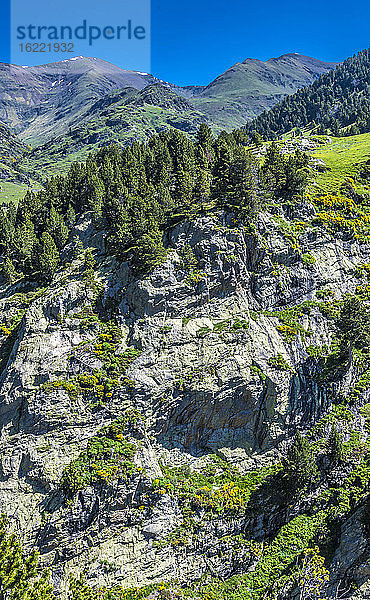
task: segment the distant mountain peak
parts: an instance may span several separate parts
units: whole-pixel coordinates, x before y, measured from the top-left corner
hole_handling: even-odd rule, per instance
[[[283,61],[287,59],[294,59],[299,61],[303,63],[311,62],[312,63],[326,65],[333,65],[340,64],[335,62],[329,61],[322,61],[318,59],[295,52],[283,54],[277,57],[272,57],[265,61],[258,59],[250,57],[241,62],[236,63],[234,66],[242,64],[249,64],[254,63],[267,65],[272,62],[279,61]]]
[[[280,56],[271,58],[266,61],[265,64],[272,62],[283,62],[286,60],[292,59],[306,65],[327,65],[332,68],[341,63],[330,61],[322,61],[319,59],[298,53],[294,52],[295,53],[287,53]]]
[[[258,131],[265,139],[274,139],[296,128],[301,130],[310,129],[319,134],[326,134],[338,136],[365,133],[369,132],[370,114],[370,96],[369,91],[370,69],[370,49],[366,49],[342,63],[322,63],[337,67],[335,71],[325,74],[297,94],[291,95],[288,102],[286,98],[270,110],[268,114],[262,114],[248,125],[246,129]],[[318,61],[309,57],[303,57],[303,63],[309,70],[316,67]]]

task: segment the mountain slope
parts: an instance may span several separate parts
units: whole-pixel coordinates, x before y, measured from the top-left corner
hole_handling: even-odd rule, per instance
[[[56,135],[62,134],[70,124],[81,118],[87,108],[111,90],[130,85],[140,90],[157,79],[150,75],[124,70],[101,59],[78,57],[69,60],[33,67],[23,67],[12,65],[0,64],[0,118],[20,134],[21,138],[34,145]]]
[[[0,162],[5,164],[10,165],[16,161],[24,154],[30,151],[30,148],[19,139],[10,129],[0,122]]]
[[[196,107],[207,115],[211,120],[227,128],[240,126],[243,122],[252,118],[274,105],[286,96],[295,92],[300,88],[310,84],[323,74],[333,69],[337,63],[327,63],[308,57],[297,54],[287,54],[264,62],[254,59],[247,59],[242,63],[238,63],[219,76],[196,96],[193,101]]]
[[[325,63],[299,55],[286,55],[266,62],[250,59],[231,68],[206,87],[190,86],[183,88],[161,81],[149,74],[127,71],[99,59],[78,57],[55,63],[33,67],[24,67],[0,64],[0,118],[28,143],[38,145],[66,133],[70,126],[86,118],[86,114],[97,101],[112,91],[121,88],[130,87],[140,90],[149,85],[158,83],[191,102],[195,111],[204,115],[204,120],[209,120],[216,129],[236,127],[277,102],[286,95],[311,82],[322,73],[334,67],[334,63]]]
[[[25,155],[30,154],[30,148],[25,144],[11,131],[4,124],[0,122],[0,202],[7,202],[10,200],[17,200],[25,195],[27,188],[24,184],[30,182],[29,178],[25,173],[20,173],[16,167]]]
[[[42,598],[121,600],[180,599],[213,600],[290,600],[310,591],[329,600],[365,598],[369,589],[370,423],[369,193],[341,196],[340,189],[308,198],[301,184],[282,189],[277,178],[309,170],[313,179],[312,161],[270,152],[262,168],[246,152],[240,136],[224,135],[216,141],[204,126],[197,146],[176,131],[153,137],[148,144],[124,149],[103,149],[85,165],[74,165],[67,177],[49,181],[42,193],[28,196],[15,214],[0,210],[0,253],[8,257],[0,284],[0,508],[22,532],[25,550],[37,546],[44,566],[50,566],[53,590]],[[333,143],[332,152],[339,160],[342,149]],[[78,583],[71,591],[71,574]]]
[[[66,133],[62,136],[54,138],[36,148],[21,160],[18,165],[22,170],[43,176],[65,172],[73,161],[85,161],[89,153],[114,142],[122,147],[128,145],[133,141],[147,141],[153,134],[173,128],[184,132],[194,137],[199,127],[207,118],[195,109],[188,99],[179,96],[170,89],[159,84],[152,84],[139,91],[133,88],[123,88],[106,95],[91,106],[85,113],[78,125],[71,125]]]
[[[357,134],[370,131],[370,50],[367,49],[348,59],[334,70],[324,75],[317,81],[307,88],[300,90],[277,105],[268,112],[264,113],[247,125],[247,131],[255,130],[268,140],[286,133],[294,128],[315,127],[316,133],[331,133],[335,135]]]

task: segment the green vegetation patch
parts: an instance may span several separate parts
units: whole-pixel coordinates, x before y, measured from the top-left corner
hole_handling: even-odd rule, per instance
[[[306,265],[310,265],[315,263],[316,261],[315,257],[310,254],[306,253],[303,253],[301,257],[302,262]]]
[[[322,159],[327,167],[326,171],[317,175],[315,182],[312,186],[312,191],[326,194],[329,193],[337,193],[343,184],[350,178],[357,181],[357,193],[370,193],[370,188],[367,182],[358,178],[361,173],[361,165],[366,163],[370,158],[370,133],[364,133],[364,134],[338,138],[333,137],[329,143],[320,146],[313,154],[316,158]]]
[[[84,331],[92,326],[98,326],[98,334],[94,344],[87,343],[82,346],[82,352],[88,354],[92,353],[102,361],[103,365],[101,369],[94,369],[89,373],[83,373],[69,378],[44,383],[42,388],[45,393],[51,393],[58,389],[64,389],[72,400],[80,396],[91,403],[91,408],[100,408],[112,397],[114,388],[120,385],[133,389],[136,383],[125,376],[132,362],[141,355],[141,351],[134,348],[128,348],[122,352],[117,351],[122,338],[122,331],[112,322],[103,322],[91,309],[87,308],[72,317],[79,319],[81,327]],[[70,359],[81,354],[81,346],[71,353]]]
[[[142,418],[138,412],[133,411],[102,429],[88,441],[87,448],[73,461],[64,469],[61,480],[61,487],[69,497],[77,491],[95,483],[108,483],[118,479],[125,480],[131,475],[139,470],[132,461],[140,443],[129,436],[129,432]]]
[[[25,184],[17,184],[4,181],[0,181],[0,203],[4,202],[6,203],[13,202],[16,204],[22,199],[23,199],[25,195],[29,188],[29,186]]]
[[[286,342],[292,341],[300,333],[303,339],[307,336],[310,336],[310,332],[303,327],[299,321],[300,318],[305,314],[309,314],[311,307],[315,306],[318,304],[309,300],[299,305],[276,311],[264,311],[264,315],[278,318],[279,324],[275,327],[283,337]]]
[[[214,456],[211,463],[206,465],[201,472],[193,471],[188,467],[162,467],[163,477],[153,480],[153,487],[161,494],[167,492],[179,497],[182,510],[185,514],[203,508],[209,515],[218,514],[232,516],[244,511],[252,493],[270,474],[276,471],[276,467],[267,468],[249,472],[243,475],[234,467]]]
[[[370,216],[369,211],[365,210],[358,206],[353,199],[336,194],[326,194],[321,196],[310,198],[317,210],[316,215],[311,223],[322,226],[329,232],[333,234],[339,231],[344,231],[351,234],[356,239],[364,239],[368,242],[370,231]]]
[[[293,371],[292,367],[290,366],[281,354],[278,354],[278,355],[270,357],[267,362],[272,367],[278,370],[285,371]]]
[[[235,317],[233,318],[224,320],[213,323],[213,327],[205,326],[198,329],[196,336],[201,338],[211,333],[217,333],[217,334],[238,332],[249,329],[249,321],[243,318],[239,317]]]

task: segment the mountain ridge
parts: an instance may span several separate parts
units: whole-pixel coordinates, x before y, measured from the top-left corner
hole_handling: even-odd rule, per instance
[[[328,133],[336,136],[345,135],[351,135],[368,132],[370,128],[370,49],[365,49],[339,65],[335,70],[331,70],[309,86],[299,90],[273,107],[268,112],[264,112],[246,126],[247,131],[255,130],[267,139],[272,139],[283,135],[296,128],[308,128],[320,134]]]
[[[257,61],[258,65],[264,65],[265,72],[261,72],[262,82],[257,81],[259,74],[253,74],[245,63],[238,63],[220,75],[206,86],[190,86],[182,87],[159,79],[150,74],[122,69],[106,61],[92,57],[75,57],[57,62],[34,66],[25,66],[0,64],[0,119],[24,140],[32,145],[37,145],[65,132],[70,125],[82,119],[88,107],[107,93],[123,87],[133,87],[140,90],[149,85],[158,83],[181,96],[185,96],[193,103],[195,110],[204,114],[215,126],[228,128],[237,125],[274,103],[285,93],[290,93],[330,68],[333,63],[325,63],[312,59],[317,67],[309,72],[302,68],[300,54],[293,59],[285,59],[282,54],[283,67]],[[275,79],[269,83],[265,80],[275,74]],[[252,89],[253,102],[247,86]],[[294,76],[288,70],[298,71]],[[225,103],[231,105],[225,112]],[[254,99],[258,90],[259,100]]]

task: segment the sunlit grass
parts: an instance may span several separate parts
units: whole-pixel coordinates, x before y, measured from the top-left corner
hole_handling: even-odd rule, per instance
[[[2,181],[0,179],[0,204],[4,203],[8,203],[12,201],[17,204],[25,195],[28,189],[34,189],[25,184],[16,184],[8,182]],[[41,188],[38,184],[37,189]]]
[[[349,178],[355,178],[358,174],[358,166],[370,159],[370,133],[366,133],[354,136],[339,138],[331,138],[332,141],[323,145],[313,152],[313,156],[323,160],[328,170],[318,175],[315,181],[312,185],[311,191],[315,193],[334,193],[338,191],[341,185]],[[370,185],[356,185],[359,193],[370,192]]]

